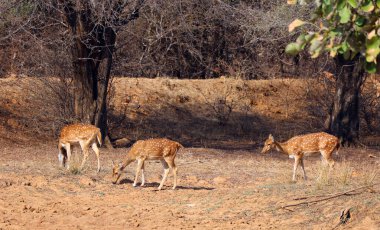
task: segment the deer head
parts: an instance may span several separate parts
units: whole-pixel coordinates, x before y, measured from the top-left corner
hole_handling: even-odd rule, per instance
[[[271,149],[273,148],[275,144],[274,138],[271,133],[266,141],[265,140],[264,146],[261,152],[262,153],[266,153]]]
[[[122,164],[120,163],[116,163],[113,161],[112,160],[113,167],[113,171],[112,175],[113,181],[112,183],[116,185],[122,173]]]

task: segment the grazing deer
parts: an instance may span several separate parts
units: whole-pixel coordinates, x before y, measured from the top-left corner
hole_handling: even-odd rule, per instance
[[[338,138],[332,135],[322,132],[317,133],[312,133],[304,135],[295,136],[287,141],[282,143],[275,141],[271,133],[268,138],[265,142],[261,153],[265,153],[274,148],[278,151],[283,153],[289,155],[290,158],[294,158],[295,162],[293,172],[293,181],[297,180],[296,179],[296,171],[299,165],[301,165],[303,171],[304,179],[307,179],[303,161],[303,156],[318,152],[322,155],[322,159],[330,165],[330,169],[334,165],[334,161],[331,156],[334,151],[337,155],[337,152],[340,146]]]
[[[157,190],[161,190],[168,175],[170,169],[172,169],[174,177],[174,184],[172,189],[175,189],[177,184],[177,168],[174,161],[178,150],[183,147],[180,143],[164,138],[155,139],[141,140],[137,141],[131,148],[122,164],[114,164],[113,171],[114,184],[116,184],[121,175],[123,170],[131,163],[137,160],[138,162],[134,181],[133,186],[137,186],[137,182],[140,171],[142,171],[141,181],[142,180],[141,186],[144,186],[145,182],[144,169],[144,160],[160,160],[164,168],[164,172],[163,177],[159,186]]]
[[[61,166],[65,166],[67,163],[67,169],[70,169],[71,145],[79,143],[81,147],[84,156],[81,165],[81,169],[82,169],[88,157],[89,153],[89,147],[91,146],[97,156],[98,164],[97,172],[101,171],[100,170],[100,166],[99,151],[97,144],[101,145],[101,141],[102,139],[100,129],[95,126],[87,124],[72,124],[66,126],[62,128],[59,138],[59,142],[58,147],[59,151],[58,158]],[[66,155],[64,152],[65,149]]]

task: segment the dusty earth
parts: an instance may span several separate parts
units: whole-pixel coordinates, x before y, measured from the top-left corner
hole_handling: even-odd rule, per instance
[[[230,150],[195,148],[186,148],[180,151],[177,158],[179,173],[179,188],[171,191],[172,177],[168,177],[164,190],[156,191],[163,168],[158,162],[151,161],[146,166],[148,185],[144,187],[133,188],[132,182],[135,163],[128,167],[121,184],[115,185],[111,183],[111,160],[121,160],[128,149],[101,149],[102,159],[102,171],[96,175],[95,155],[92,154],[85,170],[79,173],[75,170],[67,171],[58,167],[56,153],[53,143],[36,147],[12,145],[3,143],[0,164],[0,229],[125,229],[129,228],[156,229],[325,229],[347,229],[378,229],[380,225],[380,189],[378,173],[380,155],[378,150],[362,149],[343,149],[338,157],[335,169],[328,178],[318,157],[308,157],[305,162],[306,171],[310,179],[304,182],[299,171],[297,183],[291,183],[292,160],[278,153],[259,154],[260,149],[244,150]],[[285,205],[317,199],[371,184],[376,185],[361,189],[324,201],[284,208]],[[351,208],[351,219],[343,226],[338,226],[340,213],[347,208]],[[79,162],[81,155],[76,149],[74,161]],[[309,197],[307,199],[295,200],[295,198]]]
[[[297,134],[320,130],[319,119],[310,113],[321,110],[305,97],[305,81],[292,80],[248,81],[225,79],[198,81],[159,79],[115,79],[110,94],[110,123],[111,139],[126,141],[114,149],[101,148],[102,172],[95,174],[95,155],[91,154],[86,170],[79,172],[75,166],[71,172],[58,167],[56,138],[61,125],[72,122],[70,114],[59,101],[65,93],[59,86],[63,83],[56,80],[39,82],[31,78],[7,78],[0,81],[0,229],[202,229],[380,229],[380,187],[379,170],[380,152],[378,147],[379,137],[367,136],[374,147],[343,148],[335,158],[337,162],[333,171],[329,173],[321,164],[319,156],[310,156],[304,161],[309,180],[304,182],[299,171],[296,184],[291,181],[293,160],[275,152],[264,155],[260,153],[263,141],[270,132],[282,141]],[[146,166],[147,186],[134,188],[132,183],[135,164],[130,165],[120,184],[111,184],[111,160],[122,160],[128,150],[128,146],[136,140],[159,136],[165,136],[181,142],[186,148],[180,151],[176,160],[179,170],[179,187],[171,191],[172,177],[168,178],[164,191],[156,191],[163,170],[159,162],[149,162]],[[339,225],[341,211],[350,208],[351,218],[343,225]],[[82,154],[76,149],[74,159],[77,166]]]

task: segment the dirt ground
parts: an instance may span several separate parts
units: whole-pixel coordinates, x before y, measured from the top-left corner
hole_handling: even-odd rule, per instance
[[[156,191],[163,170],[159,162],[151,161],[146,166],[146,173],[148,184],[144,187],[133,187],[132,183],[135,164],[130,165],[120,184],[115,185],[111,183],[111,160],[121,160],[126,153],[127,148],[109,149],[101,149],[102,161],[102,171],[96,175],[95,154],[91,155],[85,171],[75,174],[58,167],[57,152],[54,144],[40,145],[36,148],[3,143],[0,164],[0,229],[175,229],[333,229],[380,229],[380,189],[378,173],[380,155],[378,150],[364,149],[343,149],[338,157],[335,168],[328,178],[321,165],[319,157],[310,156],[305,161],[305,168],[310,180],[304,182],[299,171],[297,183],[291,182],[293,160],[275,152],[265,155],[259,153],[261,149],[243,150],[231,150],[196,148],[185,148],[180,151],[177,158],[179,173],[179,187],[171,191],[172,177],[168,177],[164,190]],[[285,208],[282,206],[326,197],[356,188],[378,183],[377,185],[348,193],[328,200]],[[340,213],[347,208],[351,208],[351,219],[343,226],[338,226]],[[80,160],[81,154],[76,149],[74,159],[77,164]],[[296,200],[303,197],[310,197],[306,199]]]
[[[111,149],[101,148],[102,171],[96,175],[95,155],[91,154],[85,170],[78,173],[76,169],[83,155],[76,149],[74,170],[68,171],[58,167],[56,141],[59,130],[64,124],[72,122],[70,112],[61,101],[65,94],[63,83],[55,79],[14,78],[0,79],[0,229],[216,229],[380,229],[379,138],[372,134],[366,137],[373,147],[343,148],[337,157],[334,170],[329,173],[321,164],[319,156],[310,156],[305,159],[305,167],[309,180],[304,181],[299,170],[297,183],[291,181],[294,160],[273,151],[267,155],[260,154],[263,141],[270,132],[281,141],[294,135],[321,130],[323,119],[314,114],[323,110],[305,96],[309,91],[307,82],[300,80],[241,81],[232,79],[198,80],[145,79],[133,78],[114,79],[110,92],[109,124],[111,138],[119,148]],[[179,152],[177,159],[179,178],[177,190],[171,190],[172,176],[169,177],[163,190],[157,191],[163,169],[159,162],[151,161],[146,166],[147,186],[143,187],[132,187],[135,163],[129,166],[120,184],[111,184],[111,160],[121,161],[128,150],[128,146],[136,140],[150,137],[167,137],[180,142],[186,147]],[[351,217],[345,225],[339,225],[341,212],[345,209],[350,209]],[[119,146],[115,140],[124,140]]]

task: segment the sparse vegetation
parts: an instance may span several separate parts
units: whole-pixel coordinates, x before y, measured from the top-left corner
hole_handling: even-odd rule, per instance
[[[48,228],[89,229],[227,229],[275,229],[279,228],[314,229],[353,228],[374,229],[378,227],[380,203],[378,198],[379,186],[380,83],[374,75],[368,79],[355,66],[357,59],[346,62],[341,59],[333,60],[322,54],[322,47],[343,58],[365,54],[367,71],[373,72],[380,52],[379,23],[380,3],[368,0],[330,1],[316,1],[328,23],[308,24],[303,31],[288,33],[288,25],[294,18],[301,18],[290,25],[294,28],[304,23],[312,11],[310,6],[288,6],[284,0],[233,0],[135,0],[129,1],[12,0],[0,2],[0,229],[44,229]],[[350,113],[339,118],[343,125],[349,124],[352,115],[356,115],[352,139],[361,136],[356,148],[341,148],[331,169],[310,153],[317,145],[300,155],[297,148],[288,153],[303,158],[308,177],[299,169],[292,180],[293,159],[273,151],[266,155],[260,153],[265,139],[271,132],[280,143],[294,136],[332,129],[340,105]],[[153,160],[138,165],[146,168],[146,182],[142,188],[132,188],[134,167],[129,167],[117,185],[112,184],[112,161],[123,159],[137,139],[169,138],[186,146],[175,156],[179,171],[178,186],[169,178],[166,184],[177,190],[154,191],[163,186],[161,163]],[[57,146],[58,132],[64,126],[75,122],[92,123],[103,129],[116,148],[101,148],[102,171],[94,174],[99,158],[90,153],[86,164],[78,146],[68,170],[59,167],[57,153],[68,154],[69,144],[63,142]],[[70,140],[84,147],[95,137],[92,132],[84,139],[84,130],[79,130]],[[354,39],[335,39],[359,34],[370,27],[357,40],[369,40],[364,47]],[[314,59],[310,59],[304,49],[311,42]],[[355,27],[347,30],[330,30],[329,25],[346,27]],[[140,146],[138,158],[152,152]],[[307,30],[320,28],[323,33],[303,34]],[[298,54],[291,58],[285,52],[295,48]],[[308,145],[304,139],[297,147]],[[331,137],[336,147],[338,142],[335,137]],[[364,49],[360,53],[355,49],[360,46]],[[348,10],[360,7],[360,12]],[[326,150],[326,144],[317,146]],[[168,156],[164,150],[162,159]],[[369,21],[371,26],[362,26]],[[97,152],[96,145],[91,146]]]

